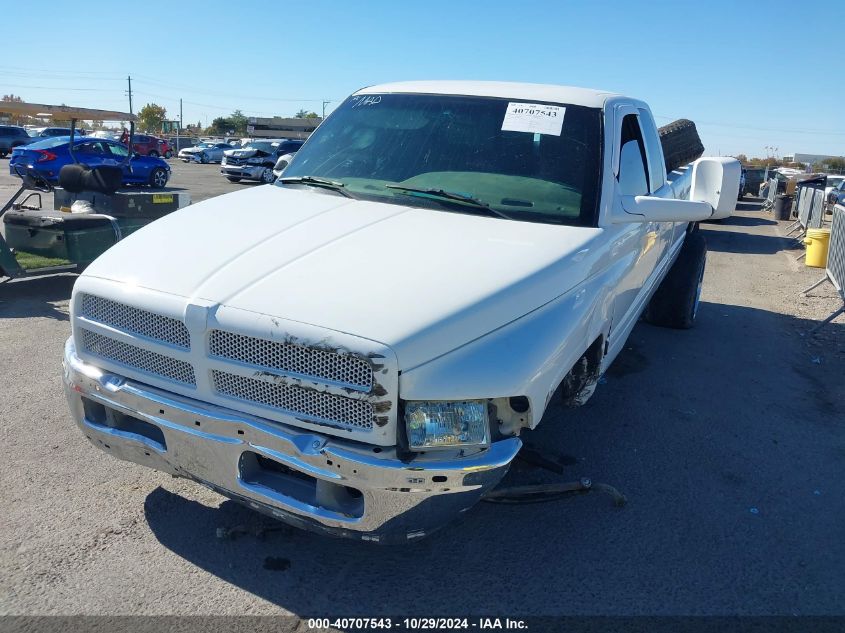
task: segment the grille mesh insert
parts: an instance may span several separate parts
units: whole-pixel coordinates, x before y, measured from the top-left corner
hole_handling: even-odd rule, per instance
[[[190,349],[190,338],[187,328],[181,321],[129,306],[93,295],[84,294],[81,303],[82,315],[92,320],[126,331],[187,349]]]
[[[318,423],[326,423],[333,426],[340,425],[366,431],[373,429],[373,406],[368,402],[346,398],[302,388],[297,386],[272,383],[216,370],[212,370],[214,388],[219,394],[263,405],[296,415],[301,415]]]
[[[353,355],[330,352],[289,343],[284,343],[218,330],[212,330],[210,338],[210,352],[212,356],[233,360],[252,365],[344,384],[369,391],[373,384],[373,371],[369,362]]]
[[[153,352],[82,329],[82,339],[84,348],[90,354],[114,361],[123,365],[189,385],[195,385],[196,381],[193,367],[188,363]]]

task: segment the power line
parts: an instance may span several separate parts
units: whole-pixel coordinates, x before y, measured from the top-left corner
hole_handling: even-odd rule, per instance
[[[53,86],[38,86],[28,85],[8,84],[4,84],[4,87],[8,87],[28,89],[41,90],[70,91],[104,92],[110,93],[115,91],[108,89],[86,88],[61,87]]]
[[[136,84],[140,83],[199,94],[210,96],[232,97],[231,93],[226,93],[210,91],[184,85],[176,85],[149,79],[142,75],[136,75]],[[248,100],[255,100],[275,102],[309,102],[320,103],[325,99],[305,98],[279,97],[254,97],[250,96]]]

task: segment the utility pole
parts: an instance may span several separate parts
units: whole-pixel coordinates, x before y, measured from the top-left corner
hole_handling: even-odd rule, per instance
[[[182,102],[182,98],[180,98],[180,107],[179,124],[180,129],[183,125],[183,121]]]
[[[129,109],[129,114],[133,114],[132,96],[131,77],[132,76],[128,76],[127,78],[128,82],[128,87]]]

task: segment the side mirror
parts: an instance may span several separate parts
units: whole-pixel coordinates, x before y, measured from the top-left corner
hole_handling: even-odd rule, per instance
[[[621,204],[624,213],[616,213],[612,219],[612,223],[659,222],[695,222],[715,218],[726,218],[734,211],[739,190],[741,171],[741,164],[735,158],[699,158],[692,165],[690,180],[690,200],[647,196],[621,195]]]
[[[622,196],[621,200],[624,213],[614,216],[614,223],[661,222],[695,222],[705,220],[711,217],[714,209],[707,202],[655,197],[651,196]]]
[[[693,164],[691,180],[690,199],[709,203],[713,210],[713,216],[719,218],[728,217],[735,209],[738,196],[742,169],[740,162],[733,158],[710,157],[697,159]]]

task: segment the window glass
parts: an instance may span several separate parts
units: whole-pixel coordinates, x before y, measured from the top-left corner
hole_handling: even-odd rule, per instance
[[[322,124],[299,150],[285,172],[286,176],[314,176],[342,182],[346,190],[359,197],[408,206],[420,206],[455,211],[455,205],[447,205],[422,193],[401,189],[441,190],[475,199],[516,220],[567,224],[594,225],[600,177],[601,110],[556,102],[560,128],[533,121],[505,130],[509,103],[522,100],[475,96],[412,94],[371,94],[351,96]],[[537,102],[526,97],[527,104]]]
[[[118,144],[108,144],[108,149],[110,150],[111,154],[120,158],[125,158],[128,154],[128,149],[126,146]]]
[[[624,117],[622,125],[620,161],[618,178],[620,191],[624,195],[646,195],[649,191],[643,140],[637,116],[632,114]]]
[[[106,153],[101,142],[86,142],[76,145],[74,152],[88,155],[101,155]]]

